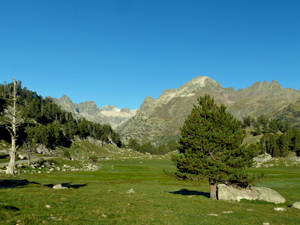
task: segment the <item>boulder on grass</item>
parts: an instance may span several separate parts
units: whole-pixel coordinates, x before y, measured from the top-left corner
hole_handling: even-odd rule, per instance
[[[239,188],[235,188],[235,187],[223,184],[219,184],[217,187],[218,197],[219,200],[236,201],[240,201],[241,199],[254,200],[260,200],[270,202],[272,202],[276,204],[283,203],[285,202],[285,200],[280,194],[273,190],[269,188],[263,187],[257,187]]]
[[[68,187],[64,187],[60,184],[56,184],[51,188],[56,189],[68,189]]]
[[[293,203],[291,207],[295,208],[300,209],[300,202],[297,202]]]

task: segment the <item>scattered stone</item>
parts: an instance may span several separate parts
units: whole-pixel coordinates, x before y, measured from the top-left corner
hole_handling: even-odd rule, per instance
[[[128,203],[127,206],[130,206],[130,203]]]
[[[300,202],[297,202],[293,203],[291,207],[295,208],[300,209]]]
[[[286,209],[281,207],[278,207],[273,209],[276,211],[286,211]]]
[[[19,154],[18,157],[18,158],[22,160],[26,158],[26,156],[24,155]]]
[[[60,184],[57,184],[52,187],[54,189],[68,189],[68,187],[64,187]]]
[[[51,208],[51,206],[49,205],[44,206],[47,208]]]
[[[131,189],[127,191],[128,194],[135,193],[137,193],[132,189]]]
[[[106,218],[107,216],[103,214],[100,216]]]
[[[218,214],[207,214],[210,216],[218,216]]]
[[[233,213],[233,211],[223,211],[224,214]]]
[[[194,197],[196,196],[194,195],[190,195],[189,198]]]
[[[218,195],[218,199],[221,200],[225,200],[229,201],[233,200],[234,201],[240,201],[241,199],[254,200],[260,200],[270,202],[272,202],[276,204],[283,203],[285,202],[285,200],[280,194],[273,190],[269,188],[263,187],[258,187],[240,188],[236,188],[232,186],[228,186],[224,184],[219,184],[217,187]]]
[[[267,222],[263,222],[263,225],[269,225],[271,224]]]
[[[254,211],[254,209],[245,209],[248,211]]]

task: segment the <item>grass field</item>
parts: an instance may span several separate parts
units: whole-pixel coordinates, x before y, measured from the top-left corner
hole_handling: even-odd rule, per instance
[[[208,199],[208,181],[196,182],[176,181],[165,175],[162,169],[174,169],[169,159],[156,157],[151,159],[116,159],[97,162],[101,169],[97,171],[57,172],[49,174],[45,173],[23,174],[12,177],[4,174],[0,174],[0,186],[5,178],[11,181],[11,185],[0,189],[0,224],[141,224],[262,224],[266,222],[273,224],[300,224],[300,209],[287,207],[300,199],[300,170],[298,166],[280,166],[264,168],[251,168],[249,172],[264,172],[268,177],[256,185],[268,187],[278,191],[286,200],[285,204],[276,204],[259,201],[253,201],[229,202]],[[69,189],[57,190],[50,188],[56,183],[61,183]],[[284,207],[288,211],[282,212],[274,211],[274,207]],[[13,180],[21,180],[23,179],[29,180],[22,183],[14,183]],[[126,193],[132,188],[136,193]]]

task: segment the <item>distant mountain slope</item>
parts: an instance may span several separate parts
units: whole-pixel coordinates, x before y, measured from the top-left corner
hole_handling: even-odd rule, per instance
[[[300,97],[298,100],[290,104],[285,108],[279,111],[275,114],[275,117],[278,118],[279,121],[285,121],[289,122],[292,126],[299,128],[300,128]]]
[[[157,100],[150,97],[146,97],[137,114],[116,128],[120,135],[123,141],[127,142],[131,138],[135,138],[138,142],[150,141],[154,144],[160,144],[168,141],[180,135],[180,127],[183,123],[185,118],[190,112],[198,97],[208,94],[214,97],[217,103],[226,105],[228,109],[236,118],[241,119],[249,115],[257,117],[263,114],[270,117],[274,116],[279,111],[284,109],[300,98],[300,92],[293,89],[283,89],[276,81],[268,82],[258,82],[245,89],[240,89],[236,91],[232,88],[224,88],[217,82],[208,77],[199,76],[183,85],[178,89],[169,90],[171,89],[164,90]]]
[[[88,101],[77,104],[72,102],[70,98],[66,94],[59,99],[52,98],[55,103],[60,106],[64,110],[71,112],[75,118],[79,119],[84,117],[88,120],[94,122],[102,124],[110,124],[114,128],[123,123],[130,118],[135,115],[137,110],[133,110],[131,111],[127,108],[120,109],[115,106],[111,106],[107,105],[100,108],[99,109],[94,101]]]

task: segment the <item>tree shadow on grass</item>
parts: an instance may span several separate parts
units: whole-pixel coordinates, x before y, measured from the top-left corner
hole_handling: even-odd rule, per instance
[[[172,192],[166,192],[169,193],[173,194],[188,195],[200,195],[204,196],[208,198],[210,198],[210,193],[206,192],[201,192],[192,190],[184,189],[180,189],[180,190]]]
[[[15,212],[16,211],[20,211],[20,209],[16,207],[12,206],[6,206],[1,204],[0,207],[0,212],[1,210],[14,211]]]
[[[25,179],[24,180],[8,179],[2,179],[4,180],[0,180],[0,188],[16,188],[25,186],[29,184],[40,184],[38,183],[29,181]]]
[[[78,188],[86,186],[88,184],[72,184],[72,182],[68,182],[70,183],[61,183],[62,187],[64,187],[78,189]],[[48,188],[53,188],[54,185],[57,185],[55,184],[47,184],[43,186],[45,186],[50,187]]]

